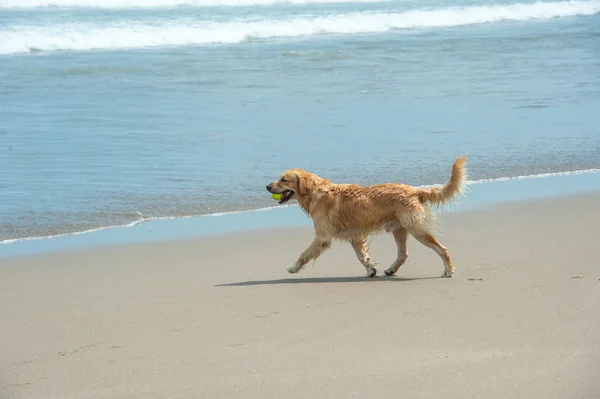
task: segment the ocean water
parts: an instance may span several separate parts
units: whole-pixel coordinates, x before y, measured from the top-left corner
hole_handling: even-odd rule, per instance
[[[350,181],[366,184],[395,181],[424,186],[445,182],[455,156],[468,155],[470,179],[476,181],[600,169],[600,0],[562,1],[304,0],[0,0],[0,241],[64,234],[133,223],[146,218],[180,217],[255,209],[275,205],[264,187],[285,168],[302,167],[337,182]]]

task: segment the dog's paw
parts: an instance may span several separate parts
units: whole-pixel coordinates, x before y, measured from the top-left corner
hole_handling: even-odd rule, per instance
[[[287,270],[288,272],[294,274],[292,273],[296,273],[302,268],[300,267],[299,267],[295,264],[292,265],[287,268]]]
[[[441,277],[444,277],[449,278],[453,277],[454,272],[452,270],[452,272],[447,270],[445,271],[444,272]]]
[[[392,276],[395,275],[396,271],[390,268],[388,268],[384,270],[384,274],[388,276]]]
[[[367,269],[367,276],[370,277],[375,277],[377,273],[377,269],[375,267],[371,267],[368,271]]]

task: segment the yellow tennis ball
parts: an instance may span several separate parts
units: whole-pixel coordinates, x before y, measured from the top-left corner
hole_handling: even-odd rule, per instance
[[[282,198],[282,194],[280,193],[273,193],[272,196],[273,199],[276,200],[280,200]]]

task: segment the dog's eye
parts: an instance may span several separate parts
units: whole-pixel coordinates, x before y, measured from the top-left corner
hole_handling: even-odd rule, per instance
[[[281,180],[281,182],[286,182],[287,181],[285,177],[282,177]]]

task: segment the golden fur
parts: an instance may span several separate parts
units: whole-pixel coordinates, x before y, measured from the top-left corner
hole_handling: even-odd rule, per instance
[[[315,236],[309,247],[303,252],[295,263],[287,269],[291,273],[296,273],[311,260],[316,260],[324,250],[330,247],[332,240],[337,239],[349,241],[359,260],[365,267],[370,278],[377,274],[375,264],[369,257],[366,239],[369,235],[385,231],[393,233],[398,249],[398,257],[394,263],[384,271],[386,275],[394,275],[407,258],[406,242],[409,234],[426,246],[434,250],[442,258],[445,268],[443,276],[451,277],[455,271],[448,250],[434,238],[434,229],[435,219],[429,205],[439,206],[447,204],[457,195],[463,192],[467,176],[465,156],[460,156],[453,164],[450,180],[442,188],[418,188],[403,184],[391,183],[368,186],[361,186],[354,184],[337,184],[301,169],[290,169],[283,172],[279,179],[267,186],[267,190],[272,193],[283,193],[284,197],[280,203],[293,199],[297,201],[304,212],[312,218],[314,224]]]

